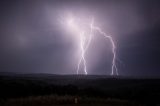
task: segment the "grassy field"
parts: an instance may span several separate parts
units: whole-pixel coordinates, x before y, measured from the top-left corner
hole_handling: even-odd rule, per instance
[[[51,95],[49,96],[36,96],[34,97],[32,96],[24,98],[17,98],[5,100],[1,101],[0,106],[60,106],[58,105],[63,106],[90,106],[88,105],[93,106],[144,106],[141,104],[136,104],[136,103],[125,100],[115,99],[106,98],[102,98],[96,97],[97,98],[91,97],[80,97],[65,95],[66,96]]]
[[[99,76],[91,75],[87,76],[79,75],[62,75],[42,74],[38,74],[20,75],[9,74],[5,75],[0,75],[0,106],[51,106],[62,105],[70,106],[74,105],[79,106],[100,106],[98,105],[105,106],[139,106],[137,105],[159,106],[160,102],[160,79],[140,78],[129,78],[118,76],[119,77],[113,76],[114,77],[104,76]],[[77,98],[77,103],[75,103],[75,98]]]

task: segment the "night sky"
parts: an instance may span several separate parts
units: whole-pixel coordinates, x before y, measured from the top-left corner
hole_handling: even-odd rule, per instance
[[[65,18],[66,13],[71,13],[78,17],[89,17],[93,16],[95,20],[95,24],[101,28],[105,32],[111,34],[114,39],[116,43],[117,49],[117,63],[119,74],[125,76],[160,76],[160,8],[160,4],[159,0],[62,0],[1,0],[0,3],[0,72],[33,73],[41,73],[64,74],[76,74],[76,71],[78,60],[77,50],[78,51],[77,43],[71,35],[61,24],[59,20],[61,17]],[[108,42],[102,37],[97,34],[96,35],[86,54],[88,74],[105,75],[109,75],[111,72],[111,62],[112,56],[110,43]]]

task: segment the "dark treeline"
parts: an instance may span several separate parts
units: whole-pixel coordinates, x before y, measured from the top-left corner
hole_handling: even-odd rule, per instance
[[[145,102],[158,103],[160,99],[160,80],[158,79],[123,79],[105,78],[89,79],[85,78],[77,80],[77,79],[72,77],[72,76],[66,78],[52,77],[48,78],[40,77],[20,77],[20,78],[15,76],[13,77],[5,76],[1,76],[0,79],[0,99],[16,98],[32,96],[54,95],[64,95],[83,96],[94,97],[111,98],[115,98],[134,101],[139,102]]]

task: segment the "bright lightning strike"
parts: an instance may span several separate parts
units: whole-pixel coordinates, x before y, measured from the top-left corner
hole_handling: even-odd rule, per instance
[[[81,54],[77,67],[77,74],[79,74],[80,65],[83,65],[83,69],[85,74],[87,75],[88,74],[87,69],[86,61],[85,56],[86,51],[88,50],[89,46],[91,43],[91,42],[93,35],[93,31],[96,31],[100,33],[100,35],[102,35],[111,42],[112,48],[113,59],[112,60],[112,66],[111,75],[118,75],[118,70],[116,64],[116,48],[115,43],[111,35],[109,35],[102,31],[101,28],[100,28],[96,26],[94,26],[94,20],[92,17],[91,23],[89,25],[89,33],[88,35],[88,30],[85,30],[80,27],[80,25],[76,25],[79,23],[76,23],[74,18],[72,17],[71,17],[67,20],[68,28],[69,26],[71,30],[72,28],[72,31],[79,35],[80,39],[79,38],[79,43]],[[84,24],[85,26],[88,24]]]
[[[94,25],[93,29],[96,30],[106,38],[109,40],[110,40],[110,41],[112,45],[112,51],[113,55],[112,64],[112,68],[111,75],[114,75],[114,71],[115,72],[117,76],[118,74],[118,70],[116,64],[116,47],[112,37],[109,35],[108,35],[102,31],[99,27],[95,27]]]
[[[85,44],[85,39],[82,38],[85,38],[84,32],[82,35],[81,33],[81,50],[82,54],[81,52],[81,57],[78,64],[77,69],[77,75],[79,73],[79,69],[80,65],[82,62],[83,59],[84,69],[84,71],[87,76],[87,70],[85,57],[85,53],[87,50],[91,42],[92,36],[93,35],[92,32],[92,27],[94,20],[92,19],[90,26],[89,40],[88,41],[86,45],[86,48],[84,44]]]
[[[83,62],[84,67],[84,71],[86,75],[87,73],[86,65],[85,54],[85,47],[84,49],[85,43],[85,39],[86,41],[84,34],[84,33],[83,31],[81,35],[80,33],[80,38],[81,36],[80,41],[81,54],[81,58],[78,64],[77,74],[78,74],[79,68],[81,63]]]

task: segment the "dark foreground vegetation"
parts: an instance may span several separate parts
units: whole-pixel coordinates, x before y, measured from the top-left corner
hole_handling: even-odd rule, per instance
[[[131,78],[117,77],[97,76],[91,75],[93,76],[73,75],[61,75],[39,74],[29,74],[25,75],[15,74],[0,74],[0,106],[47,106],[66,105],[70,106],[74,105],[81,106],[81,105],[86,106],[89,104],[95,106],[101,105],[102,106],[107,104],[109,106],[126,106],[149,105],[153,106],[155,105],[160,106],[160,79],[152,79],[146,78],[148,79]]]

